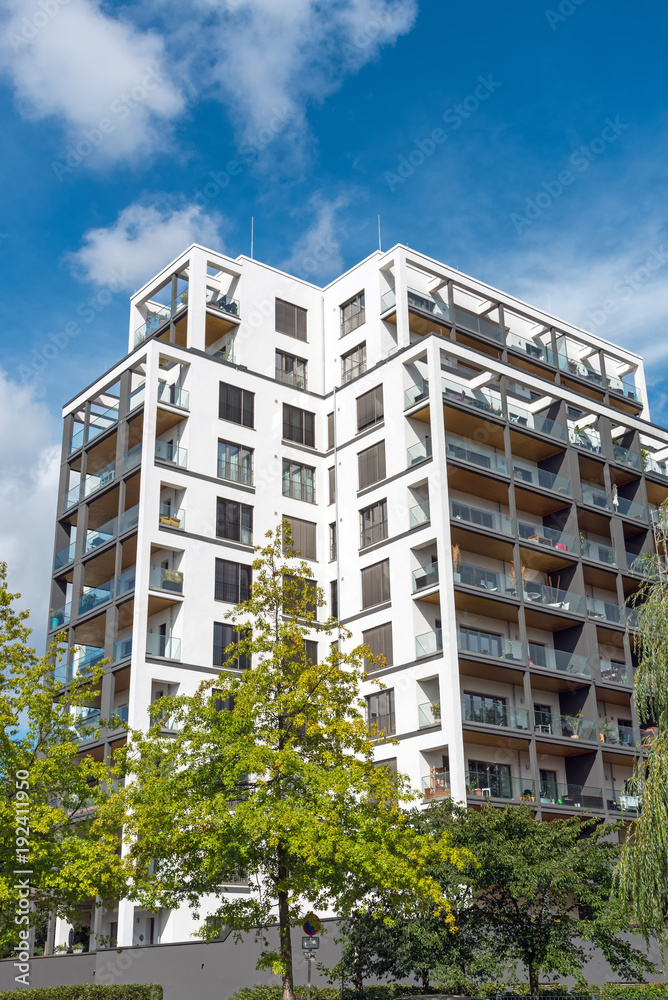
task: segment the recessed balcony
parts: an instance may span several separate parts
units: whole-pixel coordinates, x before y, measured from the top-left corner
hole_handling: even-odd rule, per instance
[[[427,379],[411,385],[404,393],[404,410],[408,409],[417,404],[429,400],[429,384]]]
[[[450,499],[450,512],[452,520],[499,533],[509,536],[514,536],[514,526],[512,517],[506,514],[496,512],[487,508],[483,508],[457,500]]]
[[[88,614],[91,611],[107,603],[113,599],[114,593],[114,579],[95,587],[84,587],[79,598],[78,607],[78,615]]]
[[[604,744],[617,746],[635,750],[640,745],[641,739],[641,733],[633,727],[611,723],[605,720],[600,726],[600,739]]]
[[[416,658],[424,657],[436,654],[442,650],[442,629],[436,629],[417,636],[415,640],[416,646]]]
[[[183,468],[187,468],[187,450],[173,444],[173,443],[156,440],[155,445],[155,458],[160,461],[172,464]]]
[[[508,460],[495,449],[466,438],[463,438],[453,434],[446,434],[446,457],[478,468],[508,476]]]
[[[643,470],[643,457],[640,453],[613,443],[614,461],[631,467],[635,470],[639,472]]]
[[[147,633],[146,654],[151,656],[163,658],[177,661],[181,661],[181,640],[178,638],[170,637],[155,633]]]
[[[131,566],[122,573],[116,580],[116,597],[118,598],[126,594],[131,592],[135,589],[136,581],[136,566]]]
[[[129,636],[116,640],[113,645],[112,656],[115,661],[119,661],[130,657],[132,652],[132,636]]]
[[[189,392],[175,385],[160,381],[158,384],[158,391],[157,395],[158,401],[185,410],[189,410]]]
[[[584,719],[577,715],[566,716],[549,712],[534,711],[534,730],[536,734],[543,736],[556,736],[561,738],[578,739],[591,742],[599,741],[598,728],[596,722]]]
[[[206,290],[206,308],[212,309],[225,315],[239,319],[240,317],[240,300],[232,297],[225,293],[210,289]]]
[[[518,521],[518,533],[521,541],[553,549],[563,553],[576,553],[578,548],[578,538],[566,532],[529,522]]]
[[[597,455],[603,455],[603,448],[600,433],[595,429],[589,427],[582,429],[576,426],[569,426],[569,440],[574,446],[590,452]]]
[[[500,393],[482,389],[473,389],[465,384],[441,377],[443,403],[453,402],[485,413],[494,416],[502,417],[504,412]]]
[[[54,570],[57,572],[67,566],[74,560],[76,547],[76,542],[73,542],[56,553],[54,560]]]
[[[616,376],[607,376],[607,385],[610,392],[620,395],[639,404],[642,404],[642,393],[636,386],[632,375],[625,378],[619,378]]]
[[[69,623],[71,615],[71,602],[69,602],[59,608],[51,610],[50,621],[50,629],[52,630],[61,628],[68,623]]]
[[[175,508],[167,504],[160,504],[159,509],[158,522],[160,527],[166,527],[185,530],[185,510],[181,508]]]
[[[430,521],[430,507],[429,502],[424,502],[419,504],[418,504],[409,509],[409,526],[411,529],[427,523]]]
[[[513,478],[524,484],[529,484],[535,487],[564,495],[570,498],[572,494],[572,487],[569,479],[523,461],[513,458],[512,463],[512,470]]]
[[[437,562],[425,567],[421,567],[412,572],[412,590],[413,594],[428,590],[437,586],[439,582],[439,571]]]
[[[74,711],[74,720],[71,728],[80,743],[89,742],[98,738],[101,720],[101,713],[99,708],[77,707]]]
[[[410,468],[423,462],[426,461],[432,457],[431,441],[430,439],[424,442],[420,442],[407,449],[407,467]]]
[[[109,485],[115,479],[116,473],[116,464],[114,460],[98,471],[85,477],[83,481],[83,498],[85,499],[93,493]]]
[[[159,567],[152,567],[149,574],[149,588],[156,590],[170,591],[180,595],[183,593],[183,574],[181,571]]]
[[[83,446],[84,440],[84,429],[82,426],[81,429],[74,431],[69,443],[68,454],[70,455]]]
[[[641,800],[639,796],[635,794],[630,794],[620,789],[613,788],[611,789],[605,789],[608,810],[636,815],[641,811]]]
[[[510,422],[513,426],[537,432],[562,442],[566,442],[566,427],[561,423],[537,413],[533,413],[515,404],[508,403],[508,414]]]
[[[469,311],[458,306],[454,306],[454,317],[456,326],[461,329],[478,335],[501,344],[504,338],[499,324]]]
[[[441,710],[440,703],[436,702],[425,703],[418,706],[418,728],[421,729],[433,727],[441,724]]]
[[[593,809],[600,810],[604,809],[603,790],[594,786],[565,783],[540,781],[540,801],[542,805],[550,805],[561,806],[571,809],[578,809],[588,810]]]
[[[601,679],[604,683],[624,685],[632,685],[632,673],[631,668],[627,667],[626,663],[601,659],[600,664]]]
[[[462,699],[462,718],[464,722],[522,731],[528,733],[530,728],[529,710],[500,703],[500,699],[494,699],[496,704],[487,703],[492,700],[481,696],[470,696],[464,695]]]
[[[589,617],[604,620],[618,624],[624,624],[624,614],[623,610],[618,604],[613,602],[591,597],[587,597],[586,602],[587,613]]]
[[[429,800],[439,798],[446,798],[451,796],[451,787],[450,774],[448,770],[444,768],[432,767],[428,776],[423,776],[421,780],[423,797],[425,800]]]
[[[475,655],[520,662],[524,662],[524,649],[522,643],[516,640],[511,640],[501,635],[460,625],[457,631],[458,650],[462,653],[470,653]]]
[[[145,393],[146,387],[145,383],[142,383],[129,394],[127,402],[127,412],[129,413],[144,403],[145,399]]]
[[[554,367],[555,363],[554,353],[551,348],[546,346],[539,341],[531,340],[526,339],[511,331],[507,331],[506,336],[506,344],[508,349],[526,355],[533,360],[541,361]]]
[[[616,568],[617,565],[617,557],[616,550],[609,545],[588,539],[581,535],[580,538],[580,551],[582,556],[597,562],[606,564]]]
[[[76,647],[76,652],[74,652],[68,671],[68,681],[77,677],[83,677],[86,673],[91,671],[104,657],[104,648],[102,647],[84,645]]]
[[[529,642],[529,665],[538,667],[556,672],[586,677],[591,677],[591,667],[587,657],[535,643]]]
[[[627,517],[647,523],[648,519],[647,509],[644,505],[617,495],[612,496],[605,491],[585,483],[582,483],[582,497],[583,503],[611,513],[614,512]]]
[[[123,469],[125,473],[130,471],[140,465],[142,454],[142,443],[140,442],[125,453],[123,461]]]
[[[505,801],[525,802],[529,803],[535,801],[535,782],[531,779],[514,777],[503,772],[496,775],[493,770],[494,765],[490,765],[490,773],[486,775],[479,772],[467,772],[467,788],[468,796],[474,799],[499,799]]]
[[[99,413],[91,413],[90,420],[86,432],[86,441],[89,442],[116,425],[118,421],[118,407],[113,407],[105,410]]]
[[[558,365],[561,370],[567,373],[575,375],[587,381],[603,391],[605,387],[602,374],[585,361],[578,359],[560,351],[558,354]]]

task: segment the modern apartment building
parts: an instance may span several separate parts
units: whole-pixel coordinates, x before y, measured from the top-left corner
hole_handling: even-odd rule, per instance
[[[426,804],[448,794],[469,805],[529,801],[543,819],[586,811],[611,819],[634,815],[637,802],[625,789],[641,733],[632,699],[633,641],[627,638],[625,600],[640,584],[634,560],[653,549],[652,512],[668,495],[668,431],[650,423],[641,358],[404,246],[373,254],[322,289],[244,256],[234,259],[193,245],[131,298],[128,354],[65,406],[50,631],[68,630],[68,644],[78,648],[62,679],[110,656],[100,696],[77,721],[83,749],[102,758],[124,742],[126,725],[143,726],[150,702],[165,693],[187,693],[218,673],[232,635],[225,613],[250,592],[253,547],[283,516],[291,520],[295,540],[328,598],[330,611],[388,663],[377,671],[386,688],[367,684],[368,717],[399,744],[378,743],[377,759],[408,774]],[[186,911],[151,914],[122,901],[116,908],[91,911],[92,930],[124,945],[188,941],[195,925]],[[50,945],[64,943],[68,928],[58,923]]]

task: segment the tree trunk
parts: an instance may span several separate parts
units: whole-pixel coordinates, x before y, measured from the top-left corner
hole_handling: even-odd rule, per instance
[[[539,980],[537,968],[533,965],[529,965],[528,969],[529,975],[530,995],[533,997],[539,997]]]
[[[280,949],[284,967],[283,972],[283,1000],[294,1000],[294,990],[291,933],[287,892],[279,889],[278,896],[279,921]]]
[[[422,990],[423,994],[428,994],[430,991],[430,973],[428,969],[422,973]]]

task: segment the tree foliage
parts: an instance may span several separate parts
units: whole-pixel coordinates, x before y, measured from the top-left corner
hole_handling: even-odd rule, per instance
[[[286,522],[272,533],[254,561],[252,597],[229,613],[228,619],[238,630],[238,640],[227,649],[227,667],[215,682],[202,685],[195,695],[163,699],[153,710],[171,716],[176,735],[166,737],[157,718],[148,733],[134,733],[126,755],[126,838],[135,876],[135,897],[148,907],[189,905],[197,915],[209,918],[208,934],[222,923],[238,933],[278,922],[280,949],[272,951],[266,938],[260,964],[282,974],[285,1000],[293,1000],[291,928],[301,922],[307,910],[324,906],[349,915],[371,884],[380,888],[384,896],[398,903],[406,894],[439,911],[447,905],[440,886],[428,873],[428,863],[458,861],[446,838],[426,842],[410,825],[401,805],[414,797],[406,780],[373,765],[373,743],[364,720],[359,690],[366,647],[340,651],[351,635],[334,620],[316,620],[324,598],[311,581],[309,566],[295,560]],[[221,888],[238,878],[249,879],[253,893],[221,896]],[[315,632],[327,654],[316,663],[310,660],[305,642]],[[252,669],[234,670],[239,657],[253,657]]]
[[[42,659],[28,644],[31,633],[25,622],[30,612],[16,610],[13,603],[20,595],[8,592],[5,563],[0,563],[0,952],[9,955],[18,942],[18,931],[29,926],[14,919],[26,915],[31,927],[49,911],[76,921],[78,902],[96,896],[118,897],[123,884],[122,865],[117,853],[118,835],[107,817],[104,828],[95,812],[110,797],[105,782],[109,771],[104,763],[82,753],[72,726],[71,708],[85,703],[102,670],[90,673],[87,686],[71,687],[66,698],[58,696],[61,688],[53,679],[53,672],[64,654],[60,634]],[[30,904],[27,914],[21,900],[28,888]]]

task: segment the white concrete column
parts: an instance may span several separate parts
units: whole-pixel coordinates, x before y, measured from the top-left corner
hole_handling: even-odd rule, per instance
[[[403,250],[397,250],[394,267],[396,298],[397,344],[399,349],[410,345],[410,337],[407,294],[408,281],[407,276],[406,258]]]
[[[205,251],[198,248],[193,248],[190,253],[189,262],[189,274],[187,332],[187,347],[205,351],[206,290],[207,260]]]
[[[121,900],[118,906],[118,924],[117,943],[118,947],[130,947],[133,943],[134,919],[134,902],[127,900]]]

